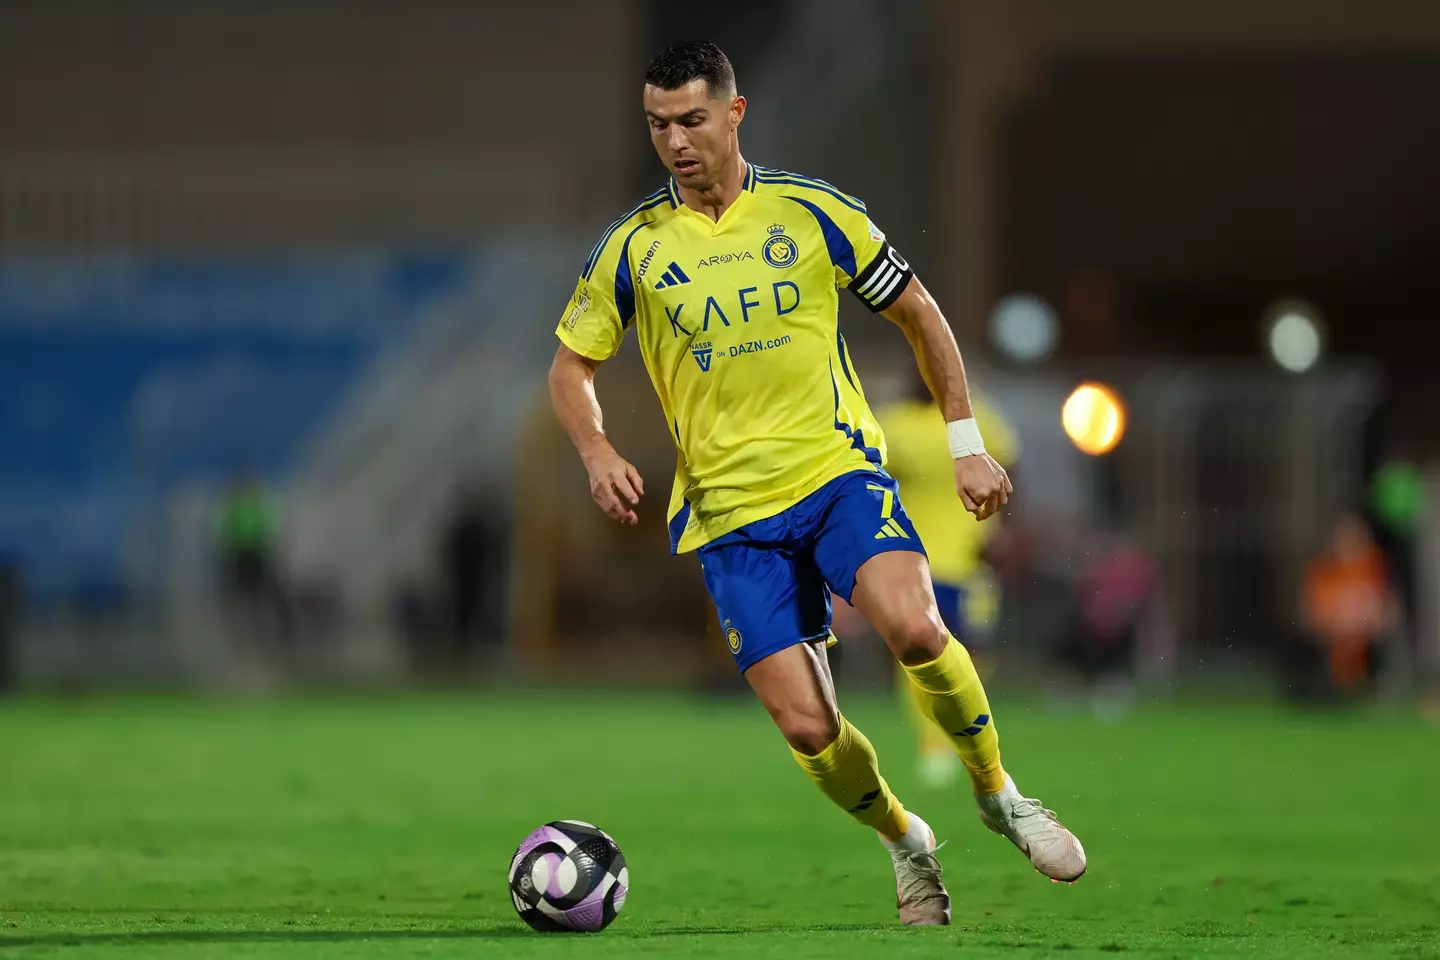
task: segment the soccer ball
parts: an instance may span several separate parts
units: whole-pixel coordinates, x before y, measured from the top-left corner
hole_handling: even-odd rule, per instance
[[[520,917],[535,930],[545,932],[598,932],[610,925],[623,907],[628,891],[629,879],[625,859],[617,844],[599,828],[581,821],[565,820],[548,823],[529,834],[516,850],[508,873],[512,901]]]

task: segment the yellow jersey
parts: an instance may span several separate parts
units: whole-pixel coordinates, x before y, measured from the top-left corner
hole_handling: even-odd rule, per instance
[[[934,580],[961,586],[979,567],[981,547],[999,529],[997,516],[978,523],[964,508],[955,488],[954,471],[943,415],[935,404],[912,400],[886,405],[878,413],[890,446],[887,470],[899,483],[904,506],[921,539],[929,559]],[[987,452],[1004,467],[1010,467],[1019,456],[1019,442],[1011,425],[979,394],[972,395],[973,415],[984,439]]]
[[[837,325],[838,289],[845,286],[876,312],[891,306],[908,284],[912,270],[869,219],[865,204],[822,181],[750,164],[740,196],[717,221],[684,205],[673,179],[608,228],[591,253],[556,331],[562,343],[597,362],[615,355],[626,331],[634,326],[641,354],[679,452],[668,515],[672,552],[687,552],[742,526],[782,512],[836,477],[858,470],[882,471],[886,448]]]

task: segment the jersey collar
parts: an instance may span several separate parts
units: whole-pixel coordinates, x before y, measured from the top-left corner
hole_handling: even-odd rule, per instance
[[[747,206],[755,184],[755,167],[747,162],[747,169],[742,185],[742,192],[717,221],[712,221],[708,216],[685,205],[681,199],[678,190],[678,185],[672,177],[668,185],[669,194],[672,208],[678,216],[692,217],[709,228],[712,235],[718,234],[730,223],[740,216],[743,208]]]
[[[678,192],[678,184],[673,176],[667,182],[668,196],[672,209],[676,209],[684,204]],[[748,192],[754,192],[756,184],[756,169],[755,165],[747,161],[747,170],[743,181],[742,190]]]

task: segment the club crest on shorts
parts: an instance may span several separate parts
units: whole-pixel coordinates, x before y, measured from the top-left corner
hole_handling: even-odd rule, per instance
[[[726,640],[732,655],[739,655],[743,644],[743,639],[739,630],[733,626],[730,620],[726,619],[724,622],[724,629]]]
[[[777,268],[783,268],[791,266],[798,260],[799,250],[793,239],[785,234],[783,225],[776,223],[767,228],[770,236],[765,242],[762,249],[762,255],[766,262]]]

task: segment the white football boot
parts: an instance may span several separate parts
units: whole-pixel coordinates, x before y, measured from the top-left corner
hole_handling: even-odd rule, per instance
[[[1053,812],[1043,807],[1040,801],[1021,796],[1008,774],[1005,789],[1000,793],[978,797],[980,820],[992,831],[1006,837],[1025,854],[1037,871],[1057,882],[1074,882],[1087,871],[1086,854],[1079,840],[1061,823]]]
[[[881,836],[881,840],[891,855],[896,878],[897,904],[901,922],[907,925],[948,925],[951,920],[950,898],[942,882],[942,869],[935,854],[938,849],[932,829],[913,812],[907,812],[909,823],[907,833],[898,841],[892,842]]]

